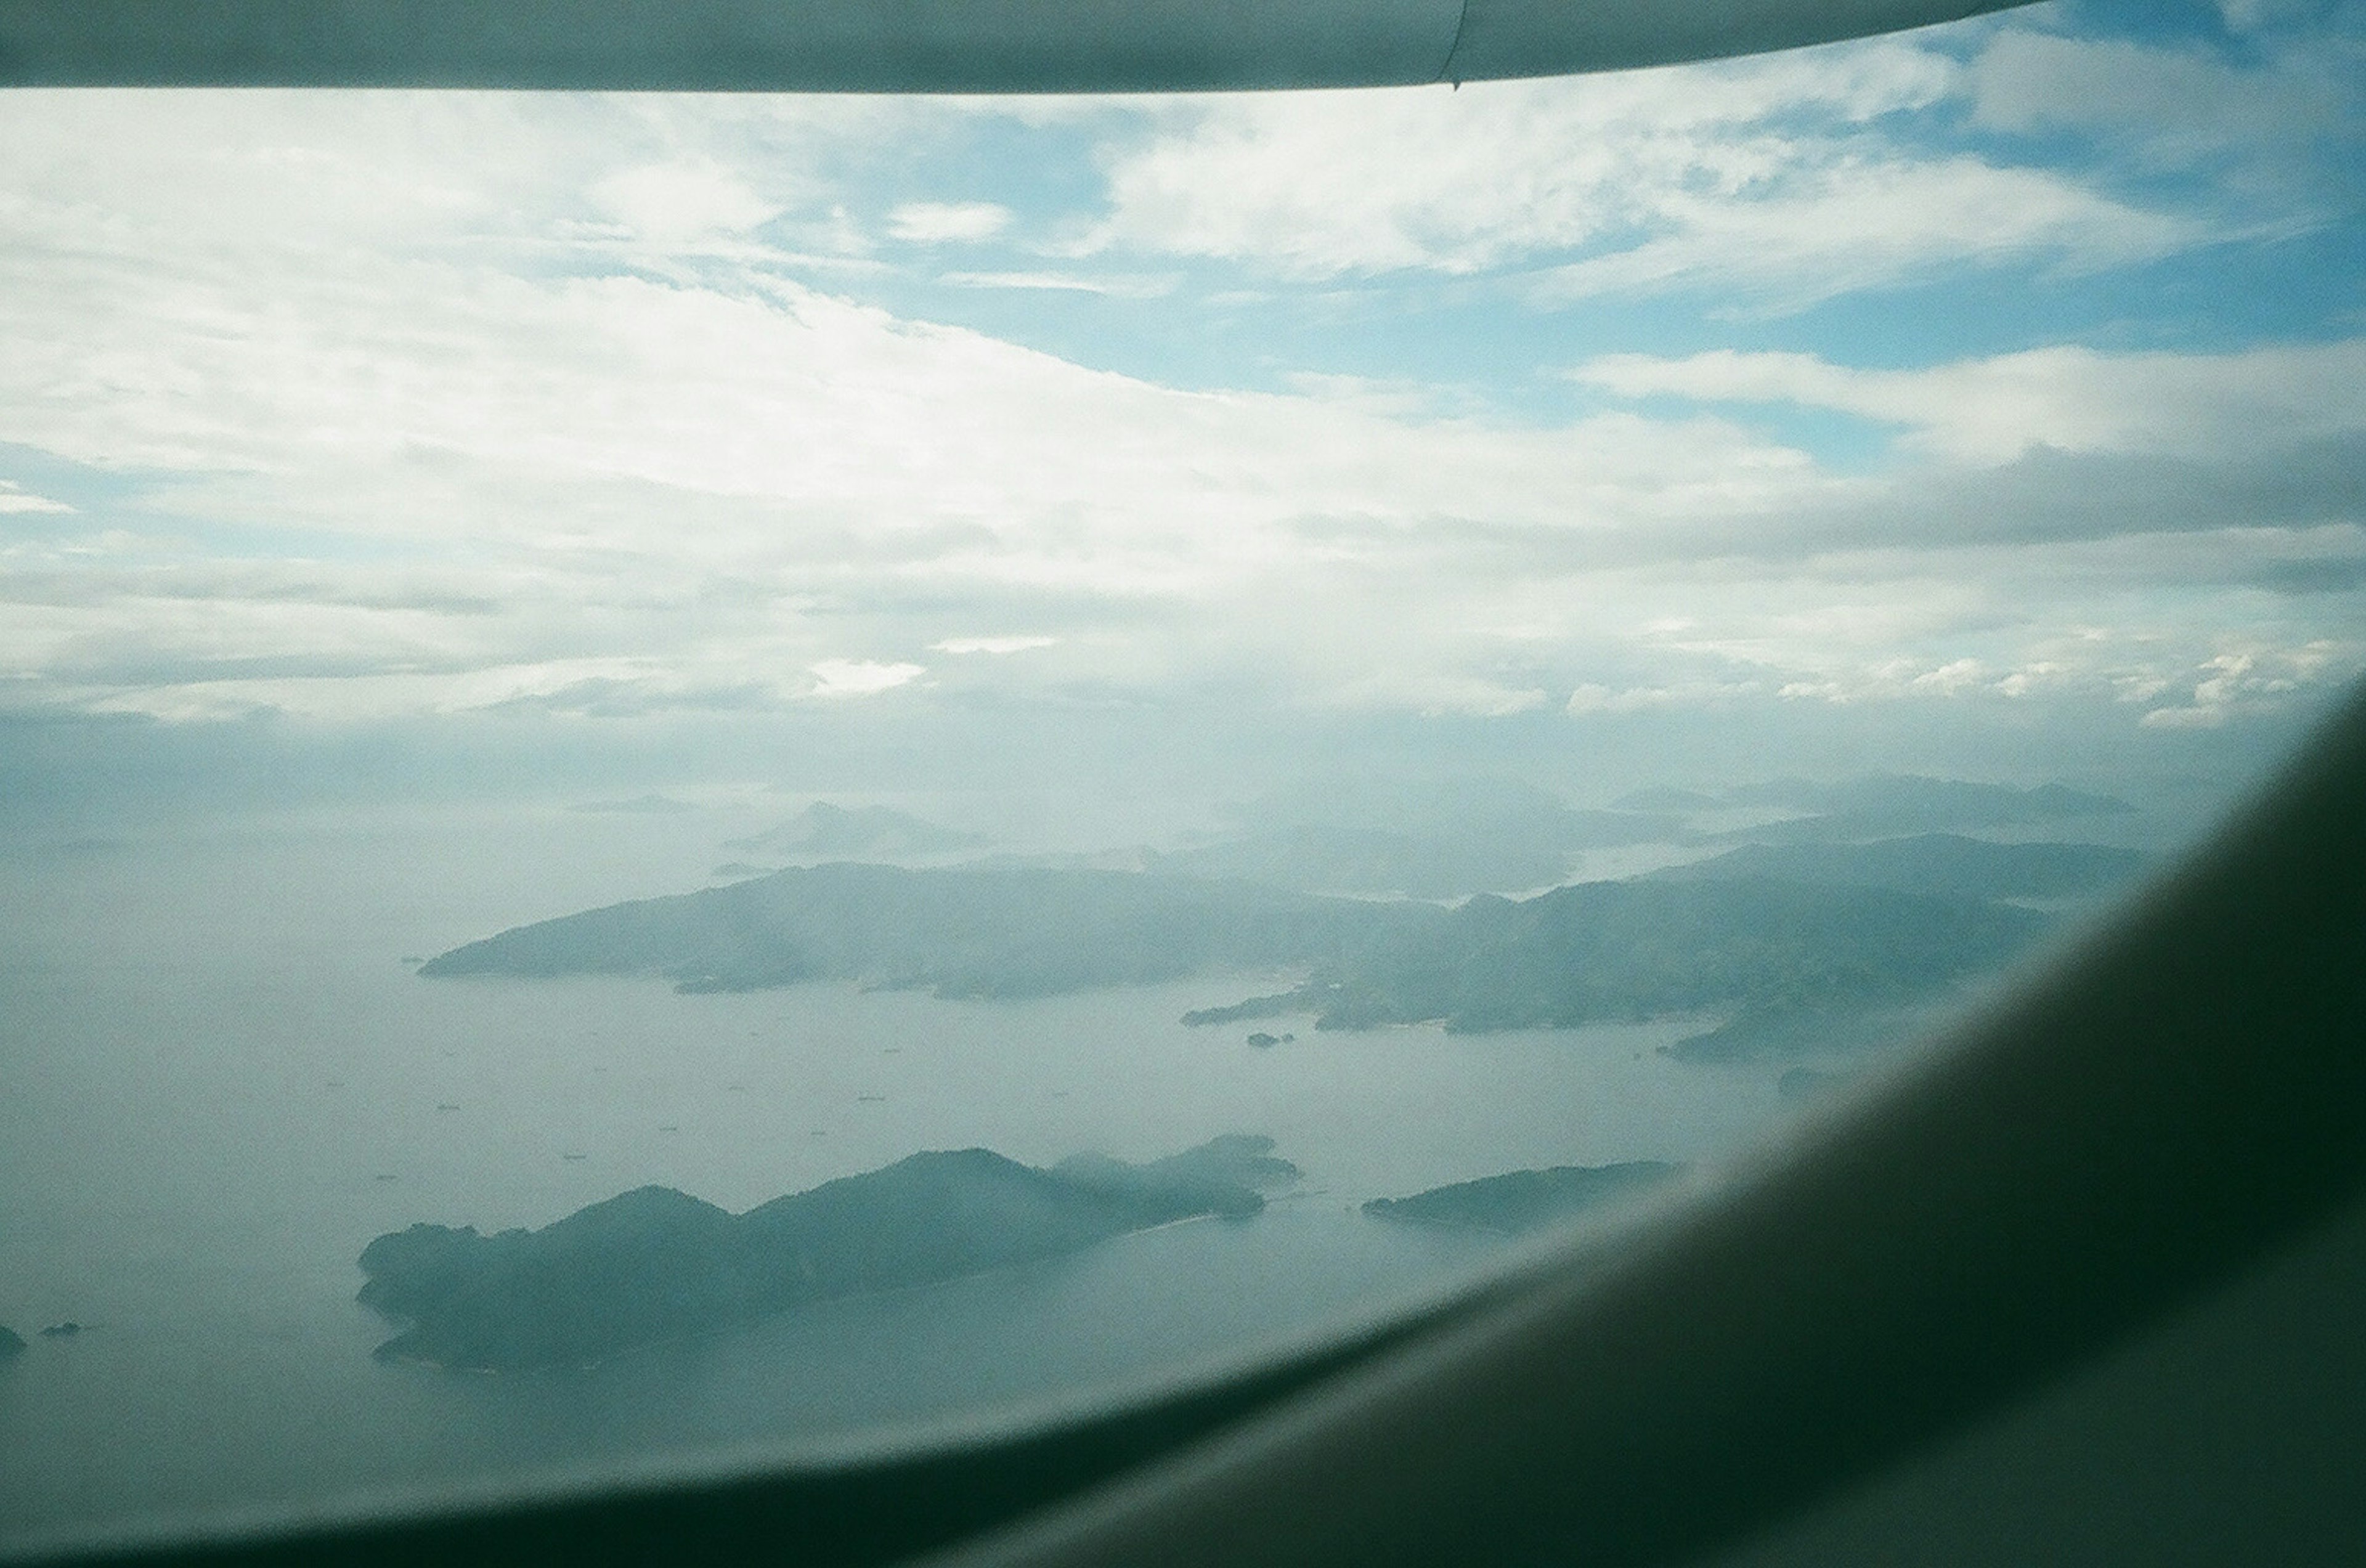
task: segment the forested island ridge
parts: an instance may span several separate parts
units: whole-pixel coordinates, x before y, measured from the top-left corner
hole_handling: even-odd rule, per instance
[[[422,1224],[376,1237],[361,1253],[361,1302],[409,1325],[377,1348],[379,1357],[470,1370],[513,1371],[585,1364],[645,1343],[728,1326],[806,1303],[946,1280],[1076,1251],[1124,1234],[1197,1216],[1246,1217],[1264,1208],[1263,1190],[1296,1179],[1296,1167],[1274,1155],[1271,1139],[1234,1134],[1169,1157],[1136,1165],[1089,1153],[1037,1168],[982,1148],[919,1153],[890,1166],[776,1199],[738,1215],[675,1190],[648,1185],[590,1206],[541,1229],[481,1234],[473,1227]]]

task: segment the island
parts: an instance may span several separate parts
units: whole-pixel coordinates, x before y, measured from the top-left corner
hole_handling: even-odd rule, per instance
[[[1374,902],[1152,873],[1006,867],[924,870],[846,863],[792,871],[715,889],[626,903],[514,929],[442,953],[416,972],[429,978],[640,973],[670,977],[683,992],[738,991],[829,979],[975,999],[1038,997],[1228,971],[1294,969],[1307,977],[1289,990],[1188,1012],[1185,1024],[1222,1026],[1306,1014],[1325,1031],[1441,1021],[1450,1032],[1571,1027],[1704,1010],[1832,1018],[1944,997],[1957,981],[1992,969],[2022,950],[2049,922],[2043,913],[1978,897],[1756,874],[1578,883],[1519,900],[1482,894],[1452,909],[1409,901]],[[1705,1059],[1750,1054],[1710,1043],[1694,1053]]]
[[[1153,984],[1214,971],[1311,966],[1446,917],[1436,906],[1320,897],[1253,884],[1120,871],[1001,866],[917,869],[843,862],[789,870],[693,893],[637,900],[515,928],[436,955],[416,972],[424,978],[641,974],[667,976],[683,992],[734,992],[836,979],[882,988],[922,988],[951,998],[1023,998],[1114,986]]]
[[[1136,1165],[1090,1153],[1037,1168],[982,1148],[917,1154],[890,1166],[783,1197],[737,1215],[676,1190],[648,1185],[592,1205],[539,1230],[478,1231],[425,1223],[378,1236],[362,1251],[360,1302],[409,1325],[377,1348],[377,1356],[456,1369],[510,1371],[585,1365],[637,1346],[728,1326],[806,1303],[950,1280],[1071,1253],[1125,1234],[1203,1215],[1241,1219],[1262,1211],[1265,1190],[1295,1180],[1299,1171],[1263,1137],[1234,1134],[1169,1157]]]
[[[1482,893],[1453,908],[1408,900],[1374,901],[1157,872],[978,864],[923,869],[846,862],[784,871],[721,887],[618,904],[512,929],[443,953],[415,971],[428,979],[639,975],[668,978],[683,993],[735,992],[821,981],[930,991],[949,1000],[1019,999],[1228,974],[1272,976],[1257,994],[1183,1013],[1186,1026],[1250,1025],[1253,1046],[1290,1041],[1280,1021],[1302,1017],[1326,1032],[1437,1024],[1449,1033],[1557,1029],[1698,1015],[1695,1032],[1670,1049],[1677,1059],[1706,1065],[1852,1052],[1911,1037],[1919,1022],[2024,952],[2062,917],[2011,900],[2090,896],[2137,867],[2129,852],[2091,845],[1994,843],[1936,834],[1866,844],[1799,844],[1739,851],[1668,873],[1572,884],[1519,898]]]
[[[1754,1005],[1742,1008],[1716,1027],[1660,1048],[1675,1060],[1697,1064],[1730,1064],[1763,1060],[1853,1055],[1920,1038],[1944,1012],[1938,995],[1911,999],[1906,1005],[1884,1006],[1876,998],[1851,1006],[1845,998],[1826,1005]]]
[[[1515,1235],[1565,1221],[1578,1214],[1654,1189],[1684,1171],[1683,1165],[1645,1160],[1589,1167],[1570,1166],[1521,1170],[1437,1187],[1402,1199],[1376,1199],[1362,1204],[1362,1212],[1376,1218]]]
[[[1320,1031],[1439,1022],[1450,1032],[1563,1028],[1708,1010],[1834,1017],[1932,999],[2019,954],[2049,923],[2039,912],[1980,898],[1748,875],[1724,880],[1635,879],[1575,884],[1521,900],[1479,895],[1439,919],[1374,932],[1334,960],[1315,964],[1297,989],[1187,1014],[1186,1024],[1228,1023],[1309,1013]]]
[[[2083,897],[2121,886],[2143,869],[2144,856],[2130,849],[2086,843],[2038,841],[2000,842],[1948,833],[1932,833],[1856,843],[1804,842],[1749,845],[1651,874],[1654,880],[1725,880],[1758,876],[1989,899],[2060,899]]]
[[[0,1360],[11,1359],[24,1353],[28,1348],[27,1342],[12,1329],[0,1325]]]

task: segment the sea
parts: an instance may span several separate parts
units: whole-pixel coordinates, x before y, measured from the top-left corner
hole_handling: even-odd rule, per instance
[[[279,815],[130,832],[27,835],[0,848],[0,1320],[29,1343],[0,1370],[0,1549],[220,1524],[284,1509],[332,1513],[427,1489],[768,1453],[828,1457],[1182,1382],[1380,1318],[1467,1282],[1505,1256],[1499,1240],[1371,1219],[1362,1201],[1517,1168],[1640,1159],[1712,1161],[1764,1135],[1786,1113],[1774,1066],[1687,1066],[1659,1053],[1700,1020],[1458,1037],[1431,1027],[1317,1033],[1307,1020],[1187,1029],[1182,1013],[1287,986],[1289,975],[1238,975],[1027,1001],[960,1001],[837,985],[684,997],[659,979],[424,980],[421,958],[519,922],[704,884],[715,857],[713,829],[696,818],[519,807]],[[1087,1149],[1144,1160],[1234,1132],[1268,1134],[1303,1178],[1253,1220],[1188,1222],[988,1277],[825,1304],[570,1371],[493,1377],[373,1359],[393,1326],[356,1302],[358,1253],[374,1235],[417,1223],[535,1227],[637,1185],[661,1183],[736,1210],[925,1150],[983,1146],[1036,1164]],[[1257,1028],[1296,1038],[1252,1047]]]

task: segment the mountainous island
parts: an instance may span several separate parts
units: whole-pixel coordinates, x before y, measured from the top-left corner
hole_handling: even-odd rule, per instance
[[[519,928],[443,953],[418,970],[425,977],[648,973],[669,976],[684,991],[745,990],[822,979],[927,988],[947,998],[1015,998],[1166,980],[1228,968],[1303,966],[1310,978],[1288,992],[1187,1015],[1188,1023],[1229,1023],[1303,1011],[1330,1030],[1439,1021],[1454,1032],[1572,1026],[1708,1008],[1855,1008],[1924,996],[2010,958],[2045,925],[2044,916],[1986,899],[1757,876],[1580,883],[1520,901],[1482,895],[1458,908],[1315,897],[1248,884],[1111,871],[828,864],[685,895],[627,903]]]
[[[1716,1026],[1662,1048],[1676,1060],[1700,1064],[1728,1064],[1820,1055],[1845,1055],[1910,1039],[1947,1011],[1948,992],[1936,991],[1905,998],[1850,998],[1844,996],[1796,1001],[1777,1000],[1741,1007]]]
[[[2000,842],[1950,833],[1932,833],[1859,843],[1752,844],[1651,874],[1654,881],[1733,880],[1751,877],[1835,884],[1983,899],[2060,899],[2093,894],[2124,883],[2141,868],[2144,857],[2130,849],[2082,843]]]
[[[1438,920],[1382,931],[1325,964],[1295,990],[1187,1015],[1187,1023],[1220,1023],[1312,1011],[1317,1029],[1336,1030],[1440,1021],[1450,1032],[1568,1027],[1721,1008],[1791,1012],[1855,1010],[1931,996],[1966,976],[1993,969],[2025,947],[2047,922],[2037,913],[1989,900],[1744,876],[1729,881],[1636,880],[1576,884],[1523,900],[1476,897]]]
[[[1088,1154],[1036,1168],[981,1148],[918,1154],[881,1169],[839,1179],[735,1214],[674,1190],[649,1185],[592,1205],[541,1229],[494,1233],[424,1224],[378,1236],[363,1250],[361,1302],[409,1325],[378,1348],[377,1356],[460,1369],[508,1371],[580,1365],[641,1344],[719,1328],[812,1302],[950,1280],[1072,1252],[1127,1233],[1197,1216],[1245,1217],[1263,1209],[1263,1190],[1295,1179],[1299,1172],[1262,1137],[1234,1134],[1170,1157],[1138,1165]]]
[[[929,989],[947,998],[1020,998],[1172,980],[1215,969],[1308,965],[1369,943],[1379,933],[1437,922],[1444,912],[1431,906],[1315,897],[1260,885],[1117,871],[999,866],[911,869],[882,864],[831,863],[669,897],[637,900],[513,929],[435,956],[417,972],[425,977],[644,973],[670,977],[682,991],[740,991],[821,979]]]
[[[1361,1212],[1380,1219],[1516,1235],[1555,1224],[1592,1209],[1648,1191],[1682,1173],[1684,1166],[1656,1161],[1633,1161],[1594,1167],[1561,1167],[1522,1170],[1437,1187],[1403,1199],[1374,1199],[1363,1204]]]
[[[818,980],[928,990],[946,998],[1025,998],[1252,969],[1303,976],[1286,989],[1185,1014],[1187,1025],[1227,1025],[1302,1015],[1327,1031],[1437,1022],[1452,1032],[1572,1027],[1706,1011],[1710,1027],[1669,1049],[1683,1060],[1728,1062],[1845,1050],[1898,1037],[1962,987],[2022,953],[2056,918],[2050,910],[2109,892],[2141,869],[2135,852],[2096,844],[1995,841],[1935,831],[1873,840],[1757,843],[1632,878],[1576,883],[1522,898],[1480,893],[1457,906],[1313,894],[1273,884],[1143,870],[996,863],[913,867],[841,862],[791,869],[704,891],[627,902],[513,929],[444,953],[418,969],[424,977],[642,974],[670,978],[682,992],[742,991]],[[1894,779],[1828,801],[1871,818],[2102,814],[2125,808],[2101,796]]]

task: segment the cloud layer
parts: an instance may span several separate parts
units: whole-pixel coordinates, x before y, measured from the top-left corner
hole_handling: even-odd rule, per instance
[[[2011,19],[1729,65],[1445,91],[1093,103],[582,99],[455,95],[13,95],[0,109],[0,697],[12,711],[219,718],[265,709],[365,721],[538,710],[609,716],[1017,702],[1073,713],[1222,687],[1271,710],[1594,722],[1749,704],[2091,704],[2156,728],[2215,725],[2346,679],[2366,658],[2366,345],[2309,246],[2341,255],[2360,138],[2347,33],[2272,28],[2245,48]],[[1193,338],[1190,378],[1076,345]],[[1343,310],[1375,326],[1353,349],[1288,357]],[[1483,354],[1467,324],[1479,311],[1514,324]]]

